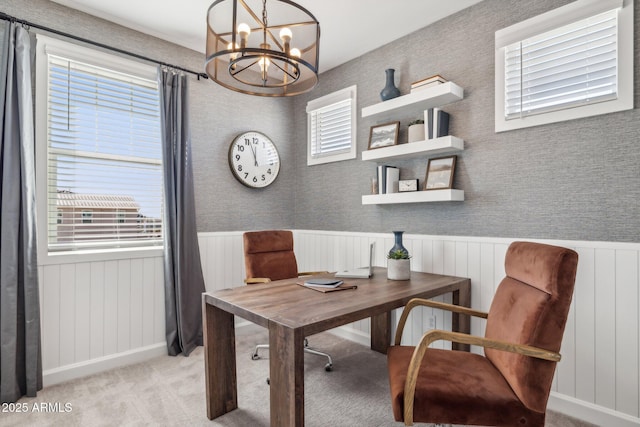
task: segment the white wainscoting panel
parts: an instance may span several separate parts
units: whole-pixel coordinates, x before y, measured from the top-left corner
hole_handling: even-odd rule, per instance
[[[155,355],[166,354],[164,314],[164,288],[162,257],[152,256],[99,261],[54,263],[39,266],[43,374],[44,384],[49,385],[116,366],[121,358],[121,365]]]

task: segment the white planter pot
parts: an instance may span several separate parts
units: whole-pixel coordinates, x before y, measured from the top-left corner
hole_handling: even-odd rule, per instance
[[[425,128],[424,124],[415,124],[408,127],[408,141],[409,143],[418,141],[422,141],[425,140]]]
[[[410,259],[387,259],[387,273],[388,279],[393,280],[410,280]]]

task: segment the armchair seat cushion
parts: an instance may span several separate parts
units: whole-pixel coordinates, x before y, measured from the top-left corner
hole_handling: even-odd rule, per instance
[[[414,404],[414,422],[447,423],[470,425],[529,426],[539,426],[544,425],[545,414],[529,410],[522,404],[501,374],[488,359],[480,355],[466,352],[435,349],[429,348],[421,365],[417,383]],[[388,365],[393,412],[396,421],[403,421],[404,389],[407,371],[414,349],[410,346],[393,346],[388,349]],[[500,414],[500,419],[496,421],[496,414]],[[455,370],[457,375],[448,375]]]

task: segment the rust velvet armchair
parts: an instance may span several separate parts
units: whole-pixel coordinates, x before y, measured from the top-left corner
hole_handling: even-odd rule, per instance
[[[321,272],[298,272],[297,262],[293,248],[293,235],[291,231],[283,230],[268,230],[262,231],[244,232],[243,241],[246,276],[245,283],[250,284],[267,284],[272,281],[315,274]],[[325,371],[331,371],[333,366],[332,360],[329,354],[309,347],[306,337],[304,343],[304,352],[327,358],[327,362],[325,366]],[[252,359],[256,360],[260,358],[258,350],[269,348],[268,344],[258,344],[252,355]]]
[[[573,292],[578,258],[577,253],[569,249],[531,242],[514,242],[509,246],[505,259],[505,276],[497,289],[488,313],[428,300],[413,299],[407,304],[400,319],[394,343],[388,350],[388,367],[393,411],[396,421],[404,421],[405,425],[421,422],[493,426],[544,426],[546,407],[556,365],[561,357],[559,352]],[[412,307],[423,305],[464,313],[486,319],[485,336],[479,337],[454,332],[431,330],[424,334],[417,346],[400,346],[402,333],[408,314]],[[429,348],[429,344],[438,339],[484,347],[484,355],[467,352]]]

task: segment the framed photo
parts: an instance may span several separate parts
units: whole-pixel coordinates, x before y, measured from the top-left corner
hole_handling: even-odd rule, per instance
[[[425,182],[425,190],[450,189],[452,187],[457,155],[439,158],[429,159]]]
[[[398,141],[399,126],[400,122],[396,120],[396,122],[389,123],[381,125],[372,126],[370,130],[369,149],[379,148],[389,146],[396,145]]]

